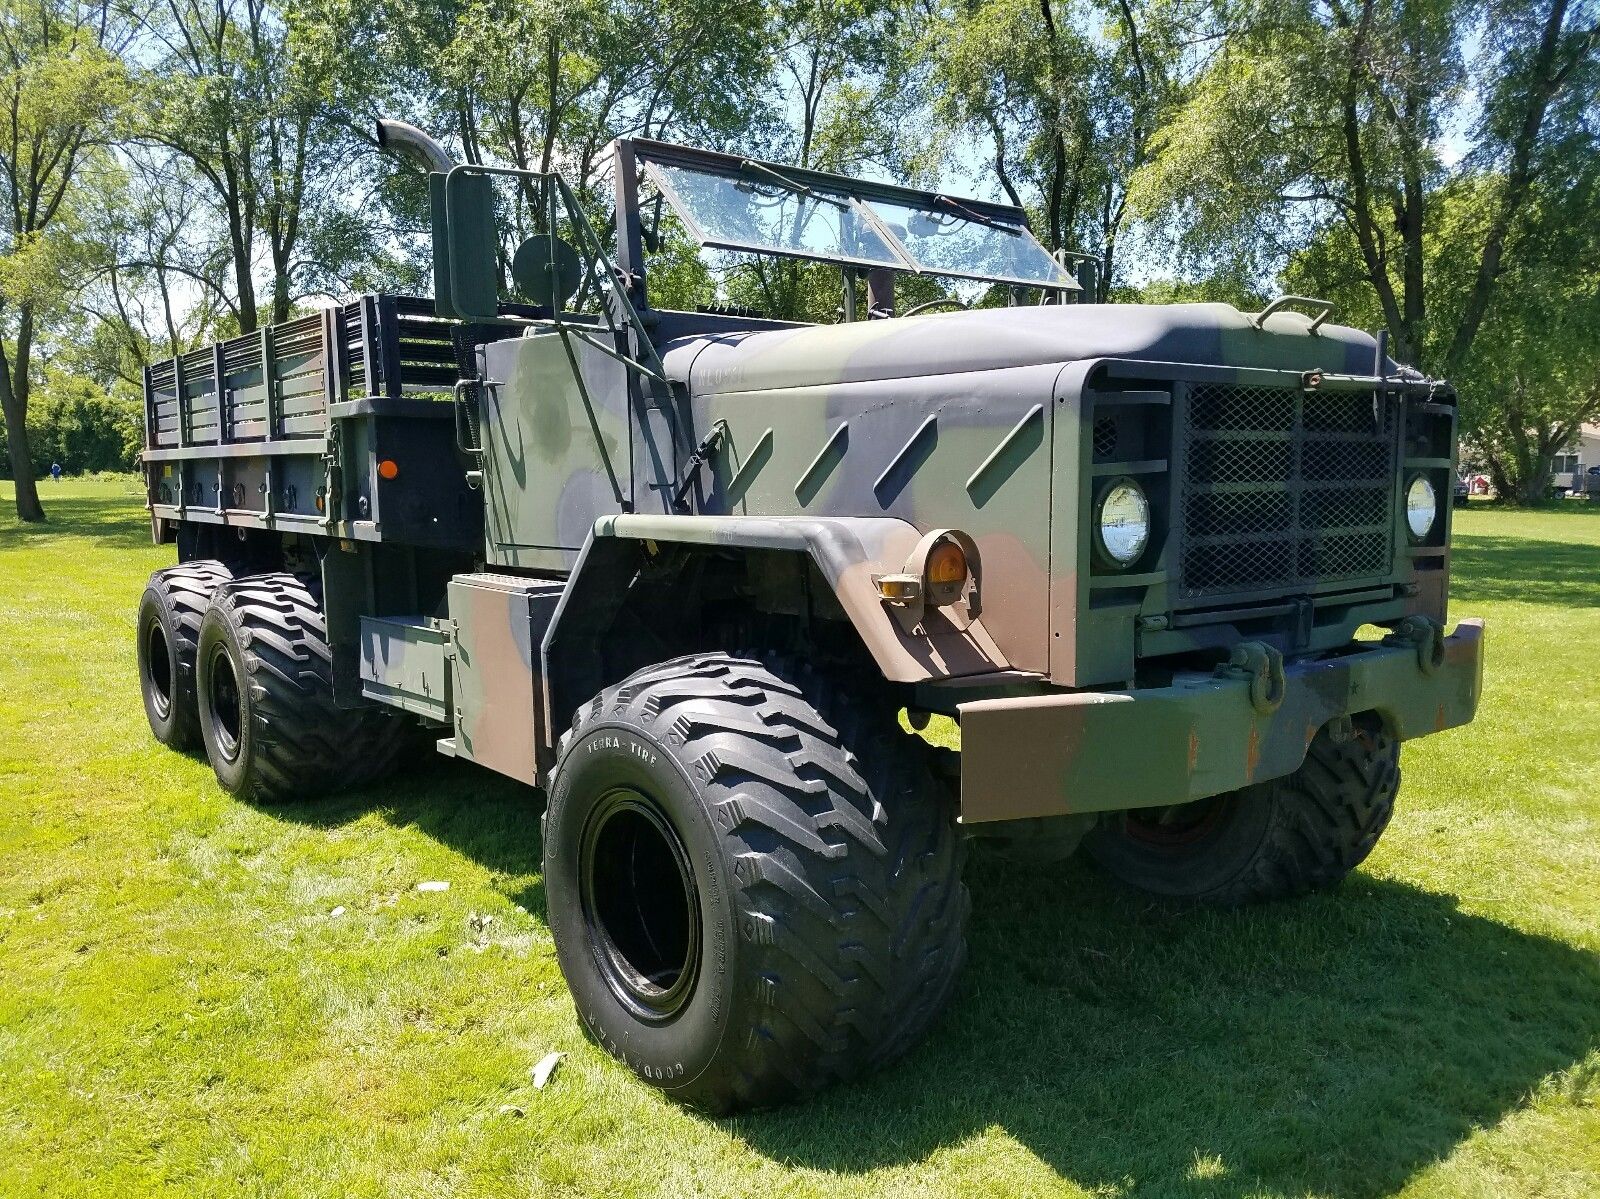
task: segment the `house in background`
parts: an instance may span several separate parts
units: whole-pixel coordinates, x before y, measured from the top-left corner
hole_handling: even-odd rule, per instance
[[[1569,474],[1581,467],[1586,470],[1590,466],[1600,465],[1600,424],[1586,424],[1581,427],[1579,434],[1568,446],[1568,452],[1556,455],[1554,462],[1554,470],[1557,475]]]
[[[1600,490],[1600,476],[1589,475],[1590,468],[1600,467],[1600,422],[1582,425],[1579,433],[1568,446],[1566,451],[1554,457],[1552,484],[1558,489],[1581,493],[1587,490]]]

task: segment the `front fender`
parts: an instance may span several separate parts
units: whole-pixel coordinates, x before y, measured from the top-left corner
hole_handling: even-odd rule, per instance
[[[1009,664],[978,616],[963,629],[940,614],[931,615],[915,633],[904,630],[877,593],[875,577],[900,571],[923,533],[908,522],[893,518],[834,518],[654,515],[626,514],[599,518],[586,540],[544,642],[546,665],[592,609],[596,590],[607,586],[607,548],[626,542],[787,551],[808,556],[826,581],[886,680],[909,683],[1010,669]]]

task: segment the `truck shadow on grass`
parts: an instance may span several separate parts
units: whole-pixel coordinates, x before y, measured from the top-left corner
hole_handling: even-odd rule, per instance
[[[979,845],[967,874],[974,898],[970,959],[951,1008],[918,1050],[874,1076],[794,1106],[718,1122],[752,1148],[778,1162],[841,1173],[920,1164],[991,1128],[1002,1131],[1063,1179],[1125,1195],[1225,1198],[1309,1192],[1361,1199],[1387,1194],[1547,1088],[1579,1099],[1600,1080],[1584,1059],[1600,1049],[1600,956],[1460,910],[1452,897],[1360,873],[1334,894],[1232,913],[1156,904],[1109,881],[1080,859],[1057,867],[1011,864]],[[338,825],[376,809],[391,823],[418,829],[490,869],[503,895],[544,918],[537,793],[455,762],[424,762],[389,786],[318,805],[274,811],[308,823]]]
[[[1600,607],[1600,546],[1500,536],[1456,534],[1453,540],[1451,559],[1452,575],[1451,595],[1453,604],[1464,605],[1480,601],[1510,601],[1548,604],[1563,607]],[[1470,615],[1469,609],[1458,607],[1459,614]]]
[[[1208,1197],[1277,1193],[1383,1196],[1525,1102],[1543,1086],[1572,1090],[1600,1085],[1577,1065],[1600,1045],[1600,958],[1459,910],[1450,897],[1360,875],[1333,895],[1232,914],[1168,908],[1117,888],[1079,861],[1047,871],[980,856],[970,875],[974,896],[971,958],[951,1011],[917,1052],[882,1074],[797,1107],[733,1119],[729,1129],[773,1160],[842,1173],[918,1163],[992,1127],[1004,1131],[1064,1179],[1121,1194]]]
[[[543,810],[543,796],[530,787],[478,767],[441,756],[431,747],[434,736],[420,738],[394,776],[370,788],[264,809],[276,818],[322,828],[336,828],[374,812],[395,828],[414,828],[492,872],[494,889],[542,919],[544,906],[540,817]]]

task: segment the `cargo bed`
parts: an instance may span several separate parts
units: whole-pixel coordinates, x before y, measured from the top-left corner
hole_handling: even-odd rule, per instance
[[[431,299],[371,293],[353,301],[151,365],[144,375],[146,446],[143,457],[153,526],[164,541],[184,522],[467,549],[481,545],[481,503],[467,493],[465,460],[443,471],[441,465],[458,457],[453,392],[477,344],[515,334],[517,325],[547,315],[535,306],[501,305],[501,322],[469,324],[437,317]],[[380,475],[378,462],[392,463],[393,477]]]

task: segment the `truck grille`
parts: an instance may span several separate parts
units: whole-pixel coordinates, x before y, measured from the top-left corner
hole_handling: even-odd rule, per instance
[[[1375,414],[1372,393],[1304,393],[1297,389],[1203,384],[1190,386],[1184,430],[1180,545],[1180,594],[1187,598],[1267,591],[1290,591],[1307,584],[1387,575],[1392,567],[1397,443],[1394,406],[1381,403]]]

